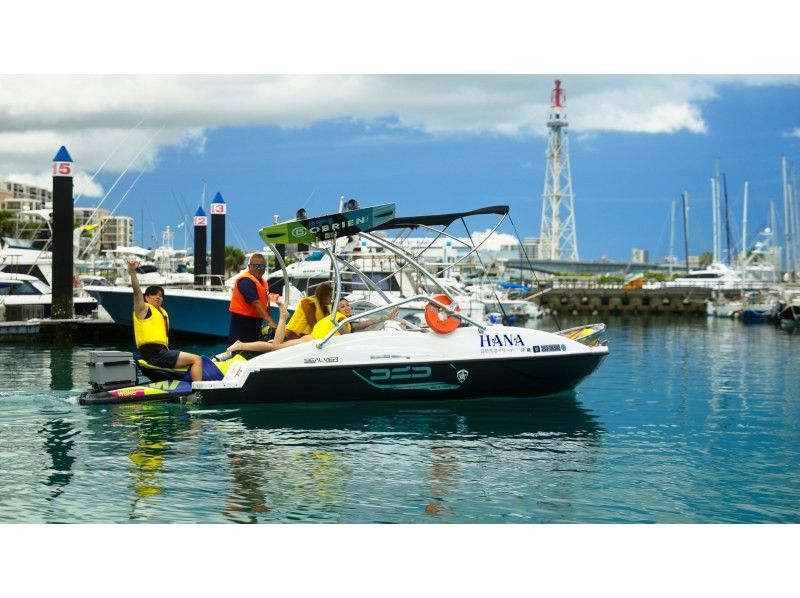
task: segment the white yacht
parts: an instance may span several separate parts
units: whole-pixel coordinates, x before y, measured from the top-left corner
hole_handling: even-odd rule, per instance
[[[36,277],[22,274],[0,272],[0,321],[21,321],[33,319],[51,318],[52,298],[52,289]],[[82,317],[90,316],[98,307],[97,300],[88,295],[78,294],[73,297],[73,307],[75,315]]]

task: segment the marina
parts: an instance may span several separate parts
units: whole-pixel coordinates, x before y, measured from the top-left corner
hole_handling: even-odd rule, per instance
[[[616,79],[597,78],[501,77],[378,76],[326,79],[198,77],[144,78],[47,80],[55,97],[80,81],[81,99],[96,97],[98,114],[49,110],[54,130],[38,131],[35,153],[0,157],[0,361],[0,524],[158,524],[200,535],[188,550],[166,538],[167,557],[218,558],[206,547],[226,546],[216,594],[238,590],[227,563],[260,572],[275,551],[320,568],[315,577],[328,580],[328,548],[313,537],[293,549],[273,536],[288,528],[302,535],[310,524],[344,524],[342,533],[380,523],[388,537],[334,548],[335,555],[377,555],[396,575],[407,563],[385,547],[404,526],[446,534],[472,523],[459,547],[470,551],[468,569],[483,570],[487,545],[504,566],[480,595],[505,594],[504,577],[524,572],[529,591],[554,558],[587,578],[615,575],[630,555],[679,566],[696,546],[690,537],[664,557],[660,543],[566,540],[576,524],[637,531],[642,523],[795,529],[800,520],[800,382],[796,366],[800,326],[800,223],[793,152],[800,134],[792,112],[800,80],[722,82],[703,76]],[[404,552],[410,566],[447,581],[455,546],[416,537]],[[69,561],[120,574],[106,560],[152,553],[154,525],[144,548],[68,546]],[[205,524],[302,524],[262,527],[255,544],[207,536]],[[43,116],[0,98],[18,148]],[[530,529],[519,545],[481,531]],[[46,175],[40,145],[63,137]],[[353,573],[352,563],[333,560],[337,575]],[[752,110],[761,93],[774,101]],[[350,591],[327,582],[324,593]],[[561,578],[556,594],[573,588]]]

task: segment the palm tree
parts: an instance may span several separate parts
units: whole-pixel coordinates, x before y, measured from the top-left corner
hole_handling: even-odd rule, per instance
[[[236,247],[225,245],[225,256],[224,260],[226,277],[239,272],[244,269],[245,253]]]
[[[710,252],[704,252],[699,255],[698,262],[700,269],[703,269],[707,267],[712,263],[713,259],[713,254]]]

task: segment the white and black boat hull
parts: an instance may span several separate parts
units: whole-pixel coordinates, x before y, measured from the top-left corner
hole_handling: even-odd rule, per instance
[[[193,387],[198,401],[204,404],[264,403],[450,399],[481,397],[519,396],[534,397],[569,391],[595,370],[608,352],[605,346],[588,346],[553,333],[499,326],[490,328],[482,335],[475,329],[459,329],[448,335],[425,333],[362,332],[333,338],[321,349],[311,342],[265,354],[242,364],[239,371],[230,371],[223,381],[195,383]]]
[[[572,390],[597,368],[604,356],[599,354],[586,354],[563,358],[528,358],[508,359],[501,362],[486,360],[463,360],[435,363],[419,362],[401,366],[382,367],[368,366],[332,366],[311,374],[305,368],[283,369],[278,373],[266,370],[251,373],[242,387],[206,389],[195,392],[200,403],[211,405],[253,403],[424,400],[458,399],[479,397],[544,396]],[[459,382],[459,372],[465,381]]]

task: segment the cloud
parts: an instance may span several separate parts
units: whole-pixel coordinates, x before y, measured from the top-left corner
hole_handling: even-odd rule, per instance
[[[791,131],[786,134],[787,137],[800,138],[800,127],[796,127]]]
[[[73,196],[76,198],[80,196],[87,197],[102,197],[104,193],[102,186],[95,182],[85,173],[79,172],[74,175],[73,182]],[[38,174],[22,173],[9,173],[8,179],[20,183],[34,186],[52,191],[52,173],[49,171]]]
[[[76,161],[76,168],[87,173],[153,170],[157,166],[159,152],[168,148],[204,152],[206,130],[228,126],[275,125],[282,127],[304,127],[320,121],[346,119],[374,125],[383,132],[393,129],[417,131],[432,136],[452,135],[544,136],[554,76],[540,75],[318,75],[221,75],[215,76],[193,75],[9,75],[0,77],[0,177],[14,171],[38,178],[61,145],[66,145]],[[719,84],[767,85],[800,83],[797,76],[711,77],[683,76],[630,76],[572,75],[563,78],[567,96],[566,112],[572,132],[581,135],[610,131],[668,134],[683,131],[700,134],[707,131],[702,105],[716,97]]]

